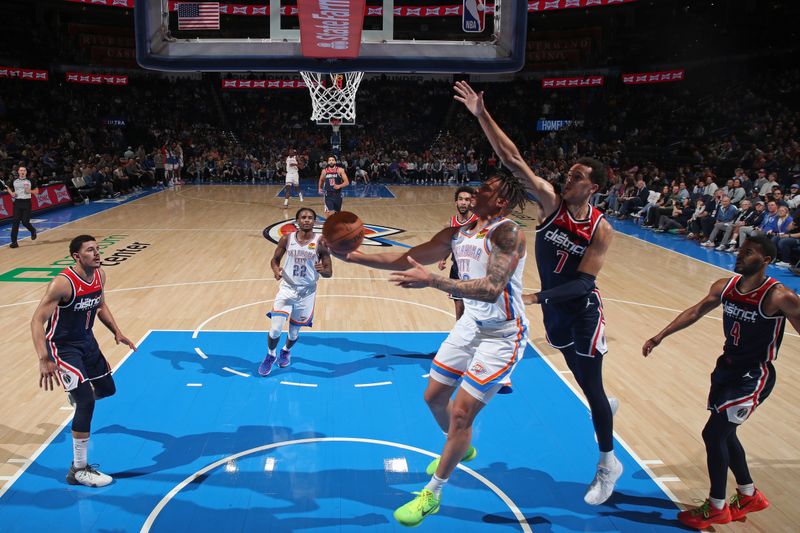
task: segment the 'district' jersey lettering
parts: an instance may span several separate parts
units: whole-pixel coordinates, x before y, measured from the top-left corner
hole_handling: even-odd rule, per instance
[[[73,309],[76,311],[84,311],[88,310],[93,309],[99,306],[102,298],[101,295],[93,298],[83,298],[80,300],[75,302]]]
[[[745,321],[755,323],[757,319],[757,310],[746,310],[730,302],[723,302],[723,311],[726,317],[736,320]]]
[[[545,233],[544,238],[559,247],[574,255],[583,256],[586,250],[586,247],[572,241],[571,237],[567,233],[563,232],[558,229],[551,229]]]

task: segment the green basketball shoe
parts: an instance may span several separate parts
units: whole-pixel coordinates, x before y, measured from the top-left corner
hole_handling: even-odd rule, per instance
[[[473,446],[471,444],[469,448],[463,457],[460,462],[468,462],[474,459],[477,455],[477,449]],[[426,470],[426,474],[430,476],[434,475],[437,469],[439,464],[440,458],[436,457],[427,467]]]
[[[440,507],[440,499],[436,498],[433,492],[424,488],[421,492],[412,492],[417,496],[412,500],[394,511],[394,518],[402,525],[408,527],[415,527],[419,525],[426,516],[437,513]]]

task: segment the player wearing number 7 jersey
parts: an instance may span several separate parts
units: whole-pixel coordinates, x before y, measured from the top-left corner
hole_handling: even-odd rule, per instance
[[[488,140],[506,168],[522,180],[540,208],[540,222],[536,236],[536,260],[541,282],[541,293],[522,295],[525,305],[541,303],[548,342],[560,350],[589,403],[600,452],[596,474],[583,499],[591,505],[601,504],[609,498],[622,471],[622,465],[613,454],[613,414],[618,402],[607,397],[603,386],[602,363],[606,351],[605,322],[600,295],[595,283],[613,236],[613,230],[600,212],[589,204],[590,197],[604,186],[607,179],[605,167],[601,162],[590,158],[580,158],[569,170],[567,180],[560,194],[547,180],[536,175],[523,158],[515,145],[496,123],[485,108],[482,92],[477,94],[465,81],[455,83],[455,99],[463,104],[478,120]]]
[[[684,525],[703,530],[713,524],[722,524],[743,519],[747,513],[765,509],[769,504],[763,494],[755,489],[747,464],[745,452],[736,434],[737,429],[770,394],[776,379],[773,363],[777,357],[787,318],[796,331],[800,332],[800,299],[796,294],[765,274],[766,268],[776,256],[776,247],[767,235],[750,236],[739,250],[735,265],[735,276],[717,281],[703,300],[683,312],[660,332],[645,343],[642,350],[645,357],[668,336],[691,325],[721,304],[723,308],[724,348],[711,375],[711,384],[707,407],[711,413],[702,435],[706,448],[708,469],[711,487],[708,499],[699,507],[680,512],[678,518]],[[725,502],[727,470],[732,470],[738,486],[729,506]]]
[[[308,208],[302,208],[297,211],[295,221],[296,231],[281,237],[271,261],[271,267],[276,280],[281,282],[271,310],[267,315],[272,320],[268,340],[268,353],[258,369],[260,375],[265,376],[270,373],[275,362],[282,368],[290,365],[290,350],[297,340],[301,326],[312,326],[317,284],[319,277],[329,278],[332,274],[332,263],[328,249],[321,239],[321,235],[314,232],[316,217],[315,210]],[[288,339],[278,356],[276,349],[287,317],[289,321]],[[281,261],[285,255],[287,260],[281,268]]]

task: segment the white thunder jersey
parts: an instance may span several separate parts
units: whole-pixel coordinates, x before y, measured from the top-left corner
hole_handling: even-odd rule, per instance
[[[507,218],[501,217],[491,222],[475,233],[471,233],[463,227],[453,236],[451,244],[454,256],[458,266],[459,275],[462,280],[482,278],[486,276],[489,257],[492,252],[492,244],[490,240],[493,231],[499,226],[506,223],[516,224]],[[520,319],[522,324],[527,325],[527,321],[522,300],[522,279],[526,255],[519,260],[514,272],[504,290],[495,302],[491,303],[464,298],[465,315],[471,318],[479,324],[484,323],[488,324]]]
[[[287,284],[296,289],[315,290],[320,273],[314,267],[315,263],[319,261],[318,250],[321,234],[315,234],[309,242],[302,244],[298,242],[297,233],[293,232],[288,237],[282,280],[282,284]]]
[[[286,159],[286,173],[288,178],[295,178],[299,177],[299,171],[297,166],[297,158],[294,156],[288,156]],[[293,164],[295,166],[289,166]]]

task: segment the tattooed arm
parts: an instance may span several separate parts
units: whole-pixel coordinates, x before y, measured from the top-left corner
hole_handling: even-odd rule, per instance
[[[455,280],[430,273],[411,257],[407,258],[414,268],[392,274],[390,279],[400,286],[406,288],[416,288],[433,287],[458,297],[493,303],[502,293],[514,272],[520,259],[524,256],[526,249],[525,236],[515,223],[503,223],[494,230],[491,235],[492,251],[489,257],[486,277],[468,280]]]

